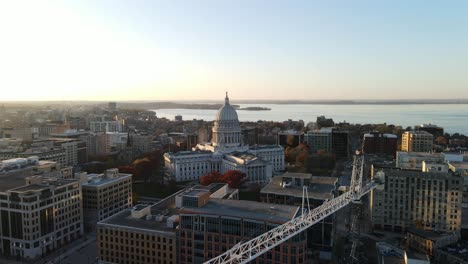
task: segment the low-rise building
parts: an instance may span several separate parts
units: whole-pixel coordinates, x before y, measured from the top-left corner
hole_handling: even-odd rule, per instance
[[[396,247],[384,242],[377,242],[376,244],[377,256],[378,264],[430,264],[430,258],[425,254],[418,253],[409,251],[409,252]]]
[[[452,264],[468,264],[468,241],[462,241],[464,240],[448,245],[437,250],[435,258],[435,263]]]
[[[337,194],[338,178],[334,177],[315,176],[305,173],[286,173],[275,177],[260,191],[260,198],[262,202],[269,203],[302,206],[303,196],[304,198],[303,187],[307,187],[310,208],[312,209],[321,205],[326,201],[333,199]],[[323,260],[331,260],[331,255],[333,243],[333,225],[334,219],[332,215],[321,221],[307,230],[307,245],[309,249],[318,251]]]
[[[98,253],[100,261],[104,263],[133,263],[137,264],[158,263],[174,264],[178,262],[177,258],[178,254],[178,226],[180,222],[180,209],[186,206],[183,197],[188,195],[193,192],[199,192],[210,193],[204,198],[209,199],[238,199],[238,190],[228,188],[227,184],[212,184],[208,186],[196,186],[182,190],[160,201],[153,205],[138,205],[130,209],[126,209],[99,222],[97,235],[98,245]]]
[[[403,169],[422,170],[422,162],[425,161],[431,163],[440,163],[445,161],[445,156],[441,153],[419,152],[411,152],[397,151],[396,156],[396,167]]]
[[[437,249],[456,242],[460,239],[460,232],[439,232],[428,230],[424,230],[412,228],[407,229],[406,241],[407,245],[414,250],[428,255],[432,257],[434,256]]]

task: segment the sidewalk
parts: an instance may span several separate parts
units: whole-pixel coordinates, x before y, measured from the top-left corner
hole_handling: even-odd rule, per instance
[[[88,245],[93,242],[96,241],[96,237],[91,235],[90,235],[87,240],[82,242],[82,243],[75,245],[70,248],[69,247],[60,249],[59,248],[59,252],[63,250],[67,250],[61,254],[58,256],[57,256],[51,260],[45,260],[48,261],[44,263],[49,264],[61,263],[65,261],[68,257],[70,255],[74,253],[80,249],[87,246]]]

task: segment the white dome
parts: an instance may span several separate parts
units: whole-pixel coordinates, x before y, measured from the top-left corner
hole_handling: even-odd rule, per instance
[[[236,110],[230,105],[228,97],[226,93],[225,104],[218,110],[215,121],[216,122],[221,125],[221,124],[226,123],[234,123],[232,122],[238,123],[238,116]]]
[[[217,113],[216,117],[216,121],[217,121],[221,123],[224,121],[238,121],[238,116],[236,110],[231,106],[232,105],[226,104],[220,108]]]

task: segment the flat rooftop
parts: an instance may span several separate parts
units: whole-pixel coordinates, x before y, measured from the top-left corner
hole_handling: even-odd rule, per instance
[[[213,154],[213,152],[204,150],[197,150],[193,151],[188,151],[172,152],[165,153],[171,156],[186,156],[198,154]]]
[[[281,148],[282,150],[282,147],[278,145],[254,145],[250,147],[250,151],[261,150],[266,150],[270,149],[273,150]]]
[[[64,179],[48,178],[46,177],[42,179],[42,182],[35,184],[26,185],[25,179],[20,187],[14,188],[9,190],[16,192],[20,192],[35,191],[51,188],[51,187],[56,188],[75,182],[78,183],[78,181],[77,180],[69,179]]]
[[[462,240],[458,242],[438,249],[438,251],[441,251],[446,252],[459,258],[463,259],[464,261],[468,261],[468,241],[464,241]]]
[[[272,204],[241,200],[234,200],[212,199],[201,208],[180,208],[180,214],[201,214],[223,216],[241,218],[270,222],[280,224],[287,222],[294,218],[299,210],[299,207],[295,206]]]
[[[25,178],[29,176],[32,176],[32,168],[34,167],[28,167],[28,168],[11,171],[5,174],[0,174],[0,192],[4,192],[8,190],[20,187],[26,184],[26,182]]]
[[[441,153],[420,152],[411,152],[397,151],[397,156],[401,156],[414,157],[420,157],[422,158],[427,157],[440,158],[444,158],[444,155]]]
[[[424,238],[429,239],[434,241],[440,238],[453,235],[453,233],[443,232],[434,231],[430,230],[425,230],[414,228],[408,228],[407,232],[417,235]]]
[[[117,176],[113,178],[106,178],[104,174],[89,174],[87,175],[88,179],[88,183],[82,183],[82,186],[91,186],[96,187],[105,185],[114,182],[118,181],[124,178],[130,177],[133,175],[122,173],[118,173],[118,176]]]
[[[309,180],[310,177],[310,182],[308,188],[308,194],[309,198],[320,200],[326,200],[334,198],[334,192],[338,178],[334,177],[311,176],[309,173],[307,178],[304,174],[302,176]],[[261,190],[261,193],[292,196],[298,198],[302,198],[303,194],[303,190],[302,186],[294,186],[294,184],[285,188],[280,185],[283,181],[283,177],[290,178],[287,173],[280,176],[273,177],[271,181]]]
[[[128,209],[124,210],[105,219],[99,222],[99,224],[118,226],[119,227],[136,229],[147,230],[155,232],[163,232],[167,234],[171,233],[175,236],[176,229],[167,226],[165,219],[179,214],[179,209],[176,208],[175,203],[175,199],[177,195],[181,194],[188,189],[186,189],[179,191],[155,204],[151,206],[150,212],[153,217],[147,221],[146,216],[139,218],[133,218],[131,215],[132,210]],[[156,221],[154,217],[159,215],[166,218],[162,221]],[[145,206],[137,206],[136,210],[142,210]]]

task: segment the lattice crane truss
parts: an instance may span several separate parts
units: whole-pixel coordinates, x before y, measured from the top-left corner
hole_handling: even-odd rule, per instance
[[[373,181],[369,182],[366,186],[362,187],[363,178],[364,158],[362,155],[355,156],[350,189],[349,191],[337,197],[325,202],[320,206],[313,209],[263,234],[244,243],[240,243],[221,255],[204,263],[207,264],[236,264],[247,263],[307,229],[317,223],[354,201],[358,201],[361,197],[369,192],[378,185]]]

